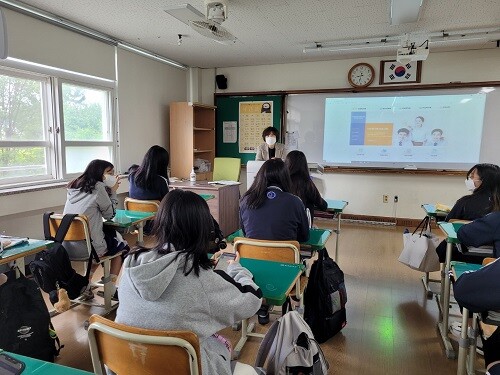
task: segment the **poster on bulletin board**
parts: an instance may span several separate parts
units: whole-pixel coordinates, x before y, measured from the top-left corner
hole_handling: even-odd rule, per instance
[[[273,126],[272,107],[272,102],[264,101],[257,101],[253,102],[239,102],[239,153],[255,153],[257,147],[261,142],[261,134],[265,128]]]
[[[262,132],[266,127],[271,126],[277,128],[280,133],[280,142],[284,141],[284,134],[281,134],[283,103],[283,95],[237,95],[233,96],[227,95],[216,95],[215,99],[216,111],[216,157],[229,157],[240,158],[243,165],[250,160],[255,160],[255,155],[257,147],[264,142],[262,138]]]

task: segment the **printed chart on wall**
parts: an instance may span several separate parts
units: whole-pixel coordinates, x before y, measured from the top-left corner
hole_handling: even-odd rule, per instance
[[[268,127],[273,126],[273,101],[254,101],[250,102],[239,102],[239,153],[255,153],[257,147],[262,141],[261,135],[263,130]]]

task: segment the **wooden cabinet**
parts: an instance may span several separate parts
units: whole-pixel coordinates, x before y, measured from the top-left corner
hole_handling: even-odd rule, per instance
[[[216,107],[201,104],[186,102],[174,102],[170,104],[170,160],[171,176],[181,178],[188,178],[194,163],[194,159],[200,159],[209,160],[212,169],[215,155],[215,111]],[[197,173],[197,180],[204,180],[211,179],[212,173]]]

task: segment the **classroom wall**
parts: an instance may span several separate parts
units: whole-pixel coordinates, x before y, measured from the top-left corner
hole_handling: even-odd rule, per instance
[[[466,177],[438,176],[395,174],[315,174],[314,178],[322,194],[327,198],[348,200],[349,204],[344,212],[352,214],[412,218],[419,218],[423,216],[423,210],[419,207],[423,203],[443,203],[452,205],[458,198],[467,193],[463,181]],[[385,58],[374,58],[339,60],[287,64],[218,68],[215,74],[224,74],[228,79],[228,89],[223,92],[242,92],[344,88],[349,86],[346,77],[349,70],[354,64],[363,61],[373,65],[377,73],[374,86],[378,86],[379,61],[395,58],[392,55]],[[459,81],[465,82],[484,81],[500,81],[500,49],[435,53],[431,52],[427,61],[423,62],[422,77],[422,84],[445,83]],[[382,203],[382,194],[390,195],[389,203]],[[392,199],[393,195],[398,195],[399,203],[394,204]]]
[[[167,65],[132,53],[118,48],[117,57],[118,89],[117,87],[119,126],[119,160],[121,167],[115,166],[123,171],[133,163],[140,163],[144,154],[151,145],[157,144],[169,148],[169,109],[168,104],[172,101],[186,101],[186,71],[174,68]],[[23,235],[39,239],[43,234],[41,216],[43,212],[49,210],[60,211],[65,202],[66,194],[64,186],[51,189],[0,196],[0,232],[4,231],[14,235]],[[39,25],[38,21],[34,23],[33,32],[38,32],[39,27],[48,27],[53,35],[59,35],[61,39],[71,39],[75,36],[73,32],[49,24]],[[24,24],[28,29],[22,29],[23,35],[29,36],[30,21]],[[29,37],[16,39],[19,43],[29,43]],[[119,191],[123,194],[128,189],[125,181]],[[33,49],[32,54],[36,55],[37,46],[30,44]],[[17,47],[21,50],[26,50],[26,48]]]

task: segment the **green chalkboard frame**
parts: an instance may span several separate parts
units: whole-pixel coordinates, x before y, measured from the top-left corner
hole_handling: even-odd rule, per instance
[[[216,157],[240,157],[242,164],[246,164],[250,160],[255,160],[255,153],[239,153],[239,138],[236,143],[223,143],[223,121],[236,121],[237,125],[238,137],[239,137],[239,103],[251,101],[273,101],[273,126],[277,128],[280,132],[280,137],[283,137],[282,128],[283,95],[256,95],[254,96],[216,96],[215,103],[217,107],[216,114]]]

